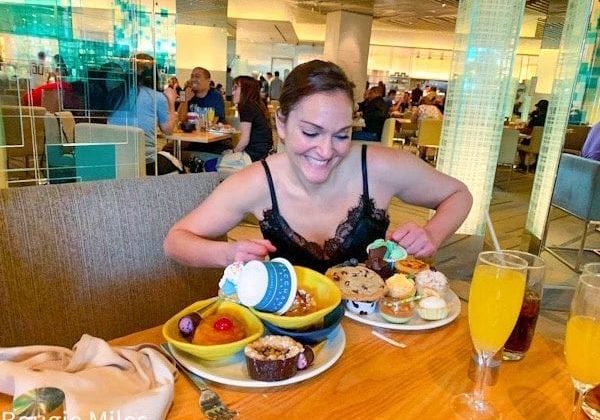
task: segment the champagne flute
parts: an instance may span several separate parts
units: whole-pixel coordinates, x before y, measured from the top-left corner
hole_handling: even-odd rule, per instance
[[[579,415],[585,393],[596,385],[600,384],[600,273],[584,272],[580,277],[571,305],[570,317],[567,323],[565,342],[565,354],[568,370],[572,378],[576,393],[571,418],[576,419]]]
[[[477,369],[474,392],[457,395],[453,401],[453,409],[456,414],[464,418],[475,419],[497,418],[498,414],[496,410],[484,397],[484,388],[489,367],[495,353],[501,349],[511,333],[515,325],[520,312],[525,290],[527,262],[518,256],[502,251],[489,251],[479,253],[471,284],[468,308],[468,315],[471,338],[478,355],[478,363],[481,369]]]

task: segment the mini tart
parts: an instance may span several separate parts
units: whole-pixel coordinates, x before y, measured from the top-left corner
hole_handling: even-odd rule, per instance
[[[417,292],[425,297],[432,296],[443,297],[448,289],[448,281],[446,276],[441,272],[433,270],[426,270],[416,274],[415,280]]]
[[[439,297],[431,296],[421,299],[418,305],[417,310],[420,317],[426,320],[438,320],[446,318],[448,315],[448,308],[445,300]]]
[[[244,350],[245,357],[249,375],[252,379],[269,382],[285,380],[295,375],[298,369],[298,359],[300,355],[304,350],[303,345],[289,337],[285,336],[268,335],[262,337],[246,346]]]
[[[429,269],[429,265],[423,261],[410,257],[410,258],[399,260],[395,262],[395,268],[398,273],[413,274]]]
[[[413,316],[415,308],[415,304],[414,301],[405,302],[401,299],[394,298],[390,296],[384,296],[379,303],[379,313],[383,319],[391,323],[407,323]]]
[[[335,267],[331,268],[325,273],[340,289],[343,299],[357,301],[374,302],[379,300],[385,294],[385,284],[383,280],[377,273],[370,269],[360,265],[355,267]]]
[[[387,279],[385,283],[386,283],[387,295],[394,298],[401,299],[405,299],[411,297],[415,294],[415,282],[407,277],[405,274],[395,274]]]

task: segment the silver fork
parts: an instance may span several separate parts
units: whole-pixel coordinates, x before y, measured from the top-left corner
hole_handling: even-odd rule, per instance
[[[201,410],[208,419],[217,420],[225,420],[232,419],[238,415],[238,412],[230,409],[225,406],[216,393],[209,389],[205,381],[199,376],[189,370],[178,361],[177,360],[172,353],[167,343],[162,343],[160,346],[170,359],[172,359],[179,370],[193,383],[200,393],[199,404]]]

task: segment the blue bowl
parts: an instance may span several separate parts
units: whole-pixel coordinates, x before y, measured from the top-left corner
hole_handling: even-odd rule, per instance
[[[337,328],[344,316],[344,307],[342,302],[331,311],[331,312],[324,316],[324,323],[322,328],[303,331],[284,329],[268,322],[263,319],[262,321],[269,333],[276,335],[281,335],[288,336],[303,344],[313,345],[323,341]]]

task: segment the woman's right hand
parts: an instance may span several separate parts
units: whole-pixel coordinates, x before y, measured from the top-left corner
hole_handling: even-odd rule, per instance
[[[234,253],[233,262],[242,262],[244,263],[253,260],[263,260],[267,257],[269,253],[276,251],[276,247],[272,245],[270,241],[265,239],[251,239],[249,240],[245,240],[239,241],[234,244]]]

